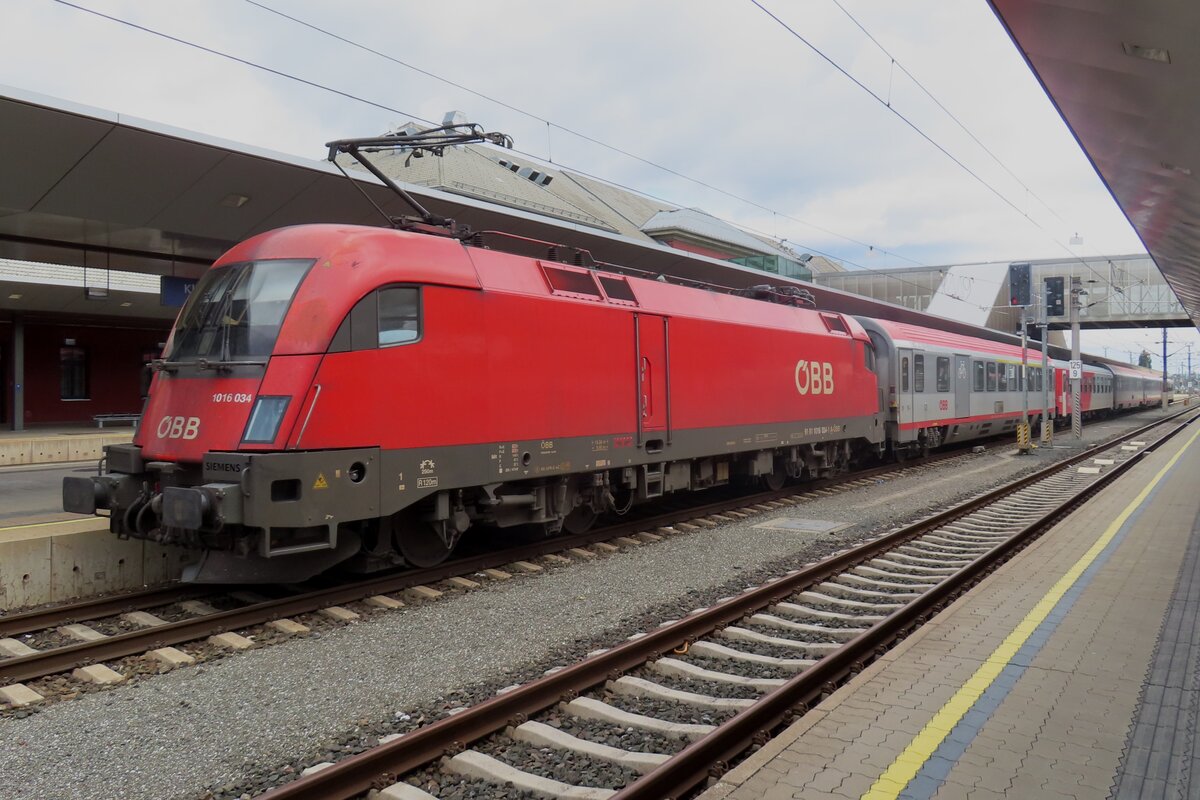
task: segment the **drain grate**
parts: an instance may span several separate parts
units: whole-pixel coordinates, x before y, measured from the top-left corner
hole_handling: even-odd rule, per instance
[[[852,523],[823,520],[798,518],[790,517],[778,517],[753,526],[757,529],[774,530],[791,532],[814,533],[831,533],[847,527]]]

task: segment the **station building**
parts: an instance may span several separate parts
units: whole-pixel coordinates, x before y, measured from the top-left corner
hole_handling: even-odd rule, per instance
[[[100,269],[0,260],[0,367],[5,389],[0,399],[0,423],[11,428],[103,422],[105,415],[127,416],[139,413],[149,384],[149,362],[160,355],[178,308],[163,304],[159,276]]]

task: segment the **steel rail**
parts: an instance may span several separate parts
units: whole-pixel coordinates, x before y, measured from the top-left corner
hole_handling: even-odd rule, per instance
[[[764,740],[800,708],[806,708],[862,669],[891,646],[985,577],[993,568],[1006,561],[1063,518],[1142,461],[1146,457],[1197,420],[1194,416],[1061,502],[1055,508],[967,566],[879,622],[757,702],[614,795],[612,800],[669,800],[685,796],[713,775],[722,773],[729,763],[758,740]]]
[[[385,594],[446,579],[601,541],[654,526],[661,526],[798,493],[793,489],[729,498],[699,506],[692,506],[575,535],[552,537],[540,542],[455,560],[435,567],[406,571],[253,604],[240,608],[115,635],[100,640],[69,645],[0,661],[0,685],[31,680],[82,666],[132,655],[160,647],[200,639],[213,634],[260,624],[279,618],[316,611],[325,607],[356,601],[375,594]],[[107,598],[96,605],[105,613],[124,609],[119,598]],[[42,615],[53,622],[57,618],[57,608],[20,616],[31,621]],[[92,619],[104,613],[92,613],[85,603],[74,604],[74,616],[85,610]],[[813,483],[813,490],[836,485],[836,480]],[[13,616],[10,631],[22,626],[19,617]],[[169,597],[175,587],[166,587],[160,597]],[[852,480],[867,476],[856,473]]]
[[[270,790],[263,796],[272,800],[326,800],[348,798],[395,783],[400,776],[528,718],[620,674],[798,592],[1069,467],[1181,416],[1186,410],[1137,429],[867,543],[841,553],[605,651],[383,744],[342,760],[322,770]],[[706,745],[710,737],[699,740],[622,791],[615,797],[660,800],[678,796],[676,786],[693,786],[708,777],[713,764],[725,763],[786,718],[789,709],[802,708],[882,652],[886,642],[914,628],[936,608],[1015,550],[1034,531],[1043,530],[1085,498],[1085,494],[1106,485],[1143,457],[1139,453],[986,555],[966,567],[949,589],[933,588],[905,608],[916,608],[898,619],[899,610],[718,728],[736,725],[731,733],[722,733],[713,745]],[[740,750],[727,742],[741,741]]]
[[[0,637],[8,637],[65,624],[151,607],[164,605],[213,593],[213,587],[208,586],[173,584],[157,588],[123,593],[95,599],[77,601],[4,616],[0,616]]]
[[[451,561],[435,567],[394,573],[268,601],[231,610],[106,637],[100,640],[69,645],[0,661],[0,685],[31,680],[93,663],[97,663],[289,616],[416,586],[594,543],[651,527],[658,527],[815,491],[880,475],[901,472],[963,455],[958,450],[899,465],[888,465],[772,491],[739,495],[631,520],[579,534],[552,537],[539,542]],[[0,617],[0,636],[10,636],[60,625],[212,594],[212,586],[171,586]],[[253,585],[222,585],[217,592],[228,592]]]

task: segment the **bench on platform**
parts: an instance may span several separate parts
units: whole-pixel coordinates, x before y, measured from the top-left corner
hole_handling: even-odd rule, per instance
[[[110,424],[115,423],[130,423],[136,429],[140,414],[134,413],[110,413],[106,414],[96,414],[93,418],[99,428],[104,428],[106,423]]]

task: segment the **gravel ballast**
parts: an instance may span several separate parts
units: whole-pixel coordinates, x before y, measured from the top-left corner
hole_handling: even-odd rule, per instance
[[[309,638],[294,640],[61,703],[24,718],[0,718],[1,795],[12,800],[110,797],[130,800],[239,795],[261,789],[260,776],[279,771],[281,764],[304,764],[398,714],[483,700],[484,690],[531,677],[599,646],[613,646],[629,634],[707,604],[787,568],[798,567],[1045,464],[1050,453],[1018,458],[1010,451],[984,454],[912,476],[892,479],[604,557],[488,585],[432,603],[383,614]],[[787,516],[856,523],[831,535],[752,528],[769,519]],[[1087,426],[1089,442],[1160,418],[1159,411]]]

